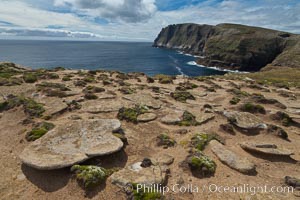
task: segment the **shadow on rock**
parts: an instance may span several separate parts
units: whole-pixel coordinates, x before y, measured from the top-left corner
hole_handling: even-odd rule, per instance
[[[258,158],[259,158],[273,162],[284,162],[292,164],[297,164],[298,162],[299,161],[295,160],[289,156],[277,155],[270,155],[262,153],[250,151],[251,150],[247,150],[247,152],[248,152],[252,155]]]
[[[95,165],[100,166],[107,169],[114,168],[124,168],[127,162],[128,158],[128,157],[125,151],[123,150],[120,151],[109,155],[103,156],[95,157],[88,160],[81,165]]]
[[[21,169],[24,174],[28,180],[42,190],[46,192],[53,192],[58,190],[62,188],[67,185],[71,176],[71,174],[69,170],[69,168],[60,169],[56,170],[38,170],[28,166],[24,164],[22,164]]]

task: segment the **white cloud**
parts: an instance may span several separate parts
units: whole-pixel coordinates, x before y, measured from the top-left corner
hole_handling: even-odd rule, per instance
[[[73,13],[60,13],[53,11],[44,10],[19,0],[0,0],[0,21],[8,23],[0,23],[0,32],[8,34],[23,35],[38,34],[49,37],[74,37],[99,39],[108,40],[142,40],[153,41],[161,29],[169,24],[184,23],[214,24],[223,23],[237,23],[282,30],[296,33],[300,33],[300,3],[295,0],[280,1],[276,0],[272,1],[268,0],[257,0],[255,4],[246,1],[228,0],[219,3],[215,0],[208,0],[200,4],[193,6],[184,7],[178,10],[168,11],[157,11],[153,0],[55,0],[54,4],[58,8],[63,8],[70,7]],[[92,19],[98,17],[108,20],[108,24],[103,25],[95,23]],[[60,27],[60,31],[50,28],[52,27]],[[292,7],[286,2],[293,3]],[[82,15],[84,13],[84,17],[78,17]]]
[[[117,20],[131,23],[132,21],[133,23],[147,20],[156,12],[155,0],[55,0],[54,3],[55,6],[69,6],[75,11],[89,16],[105,18],[109,20]]]

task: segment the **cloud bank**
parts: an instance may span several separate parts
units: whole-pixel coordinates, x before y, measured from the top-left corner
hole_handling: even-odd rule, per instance
[[[284,1],[274,0],[253,0],[249,1],[233,0],[157,0],[50,0],[46,2],[41,0],[0,0],[0,37],[4,35],[16,36],[50,37],[104,40],[122,40],[153,41],[155,37],[162,28],[170,24],[183,23],[215,24],[222,23],[236,23],[275,29],[296,33],[300,33],[300,2],[297,0],[288,0]]]

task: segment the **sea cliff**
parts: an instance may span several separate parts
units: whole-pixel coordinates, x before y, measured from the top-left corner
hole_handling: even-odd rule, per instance
[[[178,24],[176,25],[170,25],[162,29],[152,45],[155,47],[159,47],[179,50],[190,54],[202,56],[197,61],[198,64],[212,67],[217,67],[245,71],[258,71],[266,66],[291,67],[295,68],[300,66],[300,36],[296,34],[256,27],[234,24],[221,24],[214,26],[209,25],[187,24]]]

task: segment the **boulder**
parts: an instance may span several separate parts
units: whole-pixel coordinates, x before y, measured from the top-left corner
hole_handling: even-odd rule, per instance
[[[137,121],[140,122],[149,122],[155,120],[157,117],[157,115],[153,113],[146,113],[142,114],[137,117]]]
[[[112,132],[119,129],[121,125],[120,121],[115,119],[98,119],[96,120],[90,120],[72,121],[58,125],[42,137],[27,146],[20,155],[20,158],[23,163],[37,169],[44,170],[49,170],[67,167],[86,160],[92,157],[111,154],[120,150],[124,146],[121,140],[113,135]]]
[[[155,109],[160,109],[162,103],[158,100],[154,99],[151,95],[147,94],[132,94],[130,95],[126,95],[122,97],[125,99],[134,102],[135,104],[147,106],[147,107]]]
[[[229,150],[223,145],[217,141],[215,140],[211,140],[210,143],[212,152],[218,157],[221,162],[229,166],[229,167],[238,171],[245,174],[250,174],[254,172],[255,172],[255,165],[245,157],[242,157],[233,152]]]
[[[229,112],[230,111],[227,111],[223,112],[224,116],[233,124],[240,128],[249,130],[254,129],[266,129],[267,127],[267,125],[260,119],[254,115],[250,113],[244,112],[239,112],[235,111]]]
[[[253,152],[267,154],[267,155],[280,156],[288,156],[293,155],[293,152],[290,151],[283,148],[281,148],[274,144],[268,143],[256,143],[245,142],[240,144],[240,146],[245,150]]]

